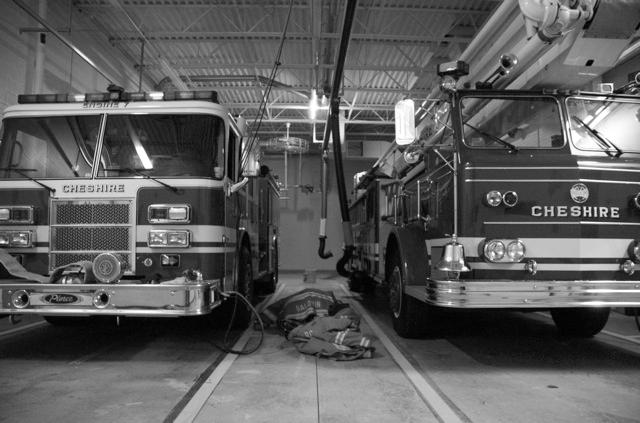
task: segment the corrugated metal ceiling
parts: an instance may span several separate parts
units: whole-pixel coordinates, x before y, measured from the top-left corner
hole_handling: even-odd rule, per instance
[[[73,6],[95,22],[97,26],[124,55],[142,66],[146,84],[161,89],[179,86],[197,89],[216,89],[222,102],[230,106],[233,113],[242,115],[250,122],[254,122],[272,70],[289,11],[291,15],[266,113],[260,126],[261,139],[285,135],[287,122],[291,123],[290,135],[310,140],[314,129],[308,114],[309,95],[313,88],[321,95],[329,92],[339,44],[346,1],[330,0],[73,0]],[[498,0],[359,0],[346,60],[341,98],[346,117],[346,139],[360,141],[393,140],[393,107],[397,101],[408,96],[421,101],[436,83],[435,67],[439,63],[457,58],[498,4]],[[321,114],[315,125],[318,138],[325,128]],[[143,43],[144,54],[140,60]]]

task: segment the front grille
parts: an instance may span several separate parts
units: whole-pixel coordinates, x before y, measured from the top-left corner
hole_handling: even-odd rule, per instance
[[[63,225],[68,224],[74,225],[79,224],[129,224],[130,203],[80,203],[64,202],[56,205],[56,219],[55,223]]]
[[[134,222],[135,216],[132,200],[118,200],[108,201],[104,200],[88,201],[52,201],[50,270],[76,262],[87,260],[91,261],[98,255],[104,252],[115,252],[125,259],[124,271],[135,270],[131,268],[134,242]]]

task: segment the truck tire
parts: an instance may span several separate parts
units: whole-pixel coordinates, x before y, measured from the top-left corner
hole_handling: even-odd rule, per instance
[[[364,291],[364,280],[365,276],[362,272],[358,271],[353,271],[350,276],[348,280],[348,284],[349,290],[353,292],[360,293]]]
[[[557,309],[551,309],[551,315],[556,326],[560,333],[564,336],[586,338],[591,337],[600,332],[606,324],[609,316],[610,308],[561,308]]]
[[[240,251],[238,263],[238,268],[237,291],[251,303],[255,303],[254,298],[254,286],[250,250],[244,245]],[[229,300],[232,313],[233,311],[234,302],[236,307],[234,319],[234,327],[239,328],[246,328],[252,320],[252,311],[243,300],[235,296]]]
[[[279,277],[279,248],[277,240],[274,244],[274,253],[275,259],[274,270],[271,279],[271,283],[270,290],[269,294],[274,293],[277,286],[277,285]]]
[[[278,254],[279,252],[277,242],[274,245],[273,259],[274,261],[272,271],[265,274],[259,278],[253,281],[253,293],[254,295],[253,302],[257,303],[265,299],[269,295],[274,294],[279,278],[278,261],[279,259]]]
[[[430,307],[414,298],[404,293],[405,281],[405,276],[402,267],[402,259],[397,251],[392,251],[389,264],[387,279],[389,290],[389,302],[392,320],[394,329],[399,336],[406,338],[419,338],[425,336],[429,331],[427,326],[430,322],[427,316]]]
[[[351,275],[348,280],[348,286],[350,291],[363,294],[364,295],[373,295],[375,292],[375,281],[371,278],[364,272],[360,271],[353,271]]]

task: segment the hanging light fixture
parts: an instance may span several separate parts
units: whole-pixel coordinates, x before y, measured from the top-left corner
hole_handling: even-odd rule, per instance
[[[315,88],[311,90],[311,95],[309,103],[309,115],[310,119],[315,120],[316,118],[318,107],[318,98],[317,93]]]

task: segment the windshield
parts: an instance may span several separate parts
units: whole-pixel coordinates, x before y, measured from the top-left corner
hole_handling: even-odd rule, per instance
[[[66,178],[87,177],[91,176],[91,167],[100,125],[100,115],[9,118],[4,119],[2,133],[0,139],[0,177],[22,179],[26,176],[34,178]]]
[[[540,149],[559,148],[564,145],[558,103],[551,97],[519,97],[505,98],[463,97],[461,101],[462,116],[464,124],[464,141],[467,146],[475,148],[518,150],[522,148],[529,149]]]
[[[596,98],[567,98],[567,107],[570,120],[571,136],[573,144],[580,150],[605,152],[614,151],[621,154],[625,152],[640,152],[640,104],[636,102],[622,101],[613,101],[604,97]]]
[[[223,173],[224,123],[222,118],[210,115],[164,114],[142,114],[138,115],[107,115],[103,147],[99,159],[98,177],[127,177],[138,174],[150,176],[195,176],[221,178]],[[18,179],[33,178],[91,178],[95,150],[97,145],[102,115],[81,115],[77,116],[52,116],[8,118],[4,120],[0,136],[0,178]]]
[[[142,114],[140,115],[112,115],[108,117],[106,126],[98,176],[111,177],[143,173],[150,176],[199,176],[221,178],[223,171],[224,123],[220,117],[208,115],[164,114]]]

